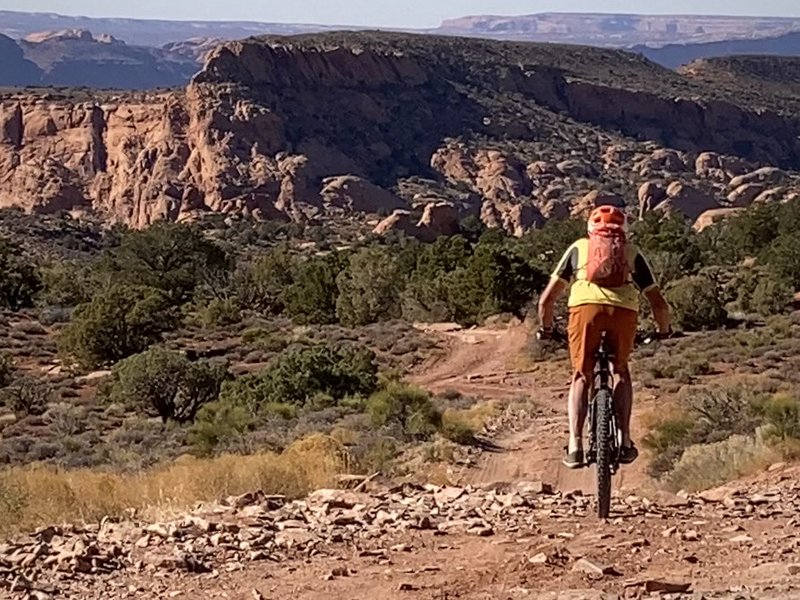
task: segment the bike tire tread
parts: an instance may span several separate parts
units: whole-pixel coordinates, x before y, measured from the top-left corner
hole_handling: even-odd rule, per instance
[[[611,439],[611,426],[613,405],[612,394],[608,389],[599,389],[595,397],[596,443],[597,500],[597,506],[598,518],[607,519],[610,512],[611,497],[613,449]]]

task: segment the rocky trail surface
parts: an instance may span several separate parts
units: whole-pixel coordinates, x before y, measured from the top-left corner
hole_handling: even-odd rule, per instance
[[[673,495],[644,487],[643,465],[637,465],[617,480],[611,519],[601,523],[594,515],[591,471],[566,474],[557,466],[565,423],[560,410],[566,388],[563,371],[546,381],[564,381],[563,387],[532,387],[541,372],[508,365],[525,343],[524,325],[503,330],[451,331],[452,351],[417,378],[419,384],[474,393],[496,385],[496,398],[511,398],[534,389],[535,411],[508,410],[495,426],[495,447],[469,458],[446,487],[366,478],[354,480],[339,490],[320,490],[298,501],[256,492],[203,507],[173,520],[155,523],[110,520],[83,527],[48,527],[0,546],[0,598],[135,598],[320,599],[329,597],[399,599],[634,598],[777,598],[800,597],[800,516],[800,469],[777,465],[754,479],[696,495]]]

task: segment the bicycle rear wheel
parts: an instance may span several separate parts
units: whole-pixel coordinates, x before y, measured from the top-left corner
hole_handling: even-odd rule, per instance
[[[599,518],[604,519],[608,518],[610,512],[613,456],[615,444],[613,438],[612,416],[613,406],[612,393],[606,388],[599,388],[596,393],[594,400],[594,413],[596,432],[596,461],[597,483],[597,509]]]

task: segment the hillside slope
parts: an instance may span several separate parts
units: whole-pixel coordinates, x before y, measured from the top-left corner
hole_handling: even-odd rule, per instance
[[[704,43],[670,44],[659,47],[653,47],[646,45],[635,45],[631,50],[641,54],[653,61],[669,68],[676,68],[702,58],[748,55],[800,56],[800,32],[792,32],[779,36],[754,39],[735,39]]]
[[[191,44],[184,45],[181,52],[167,48],[153,48],[128,45],[108,35],[93,36],[87,29],[38,32],[18,41],[2,36],[0,44],[0,86],[45,86],[107,88],[129,90],[184,86],[200,67],[198,60],[203,54],[202,48],[193,55],[189,49]]]

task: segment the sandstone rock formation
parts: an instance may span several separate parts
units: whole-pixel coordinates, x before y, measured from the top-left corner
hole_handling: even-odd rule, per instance
[[[431,237],[454,235],[459,233],[459,220],[460,215],[457,207],[451,203],[447,202],[431,202],[425,206],[423,214],[417,226],[421,231],[430,232]]]
[[[604,206],[608,205],[623,208],[626,206],[625,200],[620,196],[610,192],[599,190],[592,190],[572,205],[571,216],[576,217],[587,217],[592,210],[600,206]]]
[[[763,167],[754,171],[733,178],[730,182],[730,188],[735,189],[747,184],[755,184],[759,183],[772,185],[780,183],[787,179],[787,174],[781,169],[774,167]]]
[[[724,219],[735,215],[743,210],[742,208],[718,208],[703,212],[697,219],[693,225],[693,229],[698,232],[700,232],[709,227]]]
[[[642,218],[644,214],[652,210],[665,199],[667,194],[663,187],[658,183],[653,181],[649,181],[641,185],[638,190],[639,210],[639,217]]]
[[[406,203],[402,200],[384,189],[356,176],[347,175],[324,179],[321,194],[323,203],[327,206],[342,209],[351,213],[385,214],[399,208],[405,207]]]
[[[20,206],[28,210],[89,212],[140,228],[158,219],[185,220],[212,212],[266,219],[316,220],[329,218],[329,212],[383,213],[406,205],[376,190],[403,189],[402,180],[440,187],[423,189],[423,197],[437,196],[450,201],[465,193],[483,198],[486,220],[512,231],[534,226],[543,214],[563,214],[563,204],[583,192],[602,169],[604,150],[617,171],[604,171],[603,180],[624,189],[637,179],[631,167],[642,156],[662,173],[680,168],[684,149],[713,152],[721,157],[735,150],[764,164],[800,166],[800,128],[793,120],[769,111],[759,112],[721,100],[674,100],[668,88],[647,91],[666,75],[649,64],[630,63],[629,56],[604,50],[576,51],[573,71],[568,74],[546,48],[496,45],[487,41],[472,41],[474,53],[462,54],[453,49],[464,41],[403,35],[343,33],[311,38],[255,40],[228,43],[211,50],[206,66],[185,91],[139,94],[100,93],[73,97],[7,95],[0,100],[0,206]],[[717,204],[708,200],[714,182],[673,192],[664,208],[675,205],[695,216]],[[617,88],[598,79],[597,68],[617,59],[638,76],[635,84]],[[737,182],[776,187],[783,178],[763,168]],[[675,140],[676,151],[636,141],[642,138]],[[531,69],[509,68],[507,56],[500,62],[496,50],[510,53]],[[82,35],[56,36],[58,43],[89,43]],[[112,49],[118,43],[93,39],[92,43]],[[706,157],[701,165],[722,164],[720,158]],[[735,123],[730,129],[713,126],[718,122]]]
[[[531,193],[531,184],[526,167],[513,157],[494,150],[484,150],[472,151],[462,144],[452,144],[436,150],[431,159],[431,167],[438,172],[449,181],[455,183],[466,183],[488,200],[507,201],[521,198]]]
[[[642,177],[648,177],[657,172],[662,172],[675,174],[685,172],[686,166],[679,153],[674,150],[666,149],[657,149],[650,156],[645,158],[636,164],[635,168]]]
[[[532,229],[542,226],[546,220],[539,209],[531,204],[516,204],[487,200],[481,208],[480,219],[488,228],[501,228],[512,236],[520,237]]]
[[[742,175],[752,170],[752,165],[746,161],[738,157],[732,156],[724,156],[714,152],[702,152],[698,156],[695,162],[695,168],[697,176],[708,177],[713,177],[723,180]]]
[[[695,221],[700,215],[709,210],[719,208],[719,204],[716,200],[695,187],[679,182],[672,182],[666,190],[667,198],[654,208],[656,210],[669,213],[676,212],[684,216],[691,221]]]
[[[390,215],[377,224],[373,231],[375,235],[383,236],[393,232],[399,232],[411,237],[423,237],[411,210],[397,209]]]
[[[734,189],[728,196],[728,200],[733,207],[741,207],[745,208],[751,205],[755,199],[761,195],[765,191],[765,187],[763,185],[756,183],[746,183]]]

